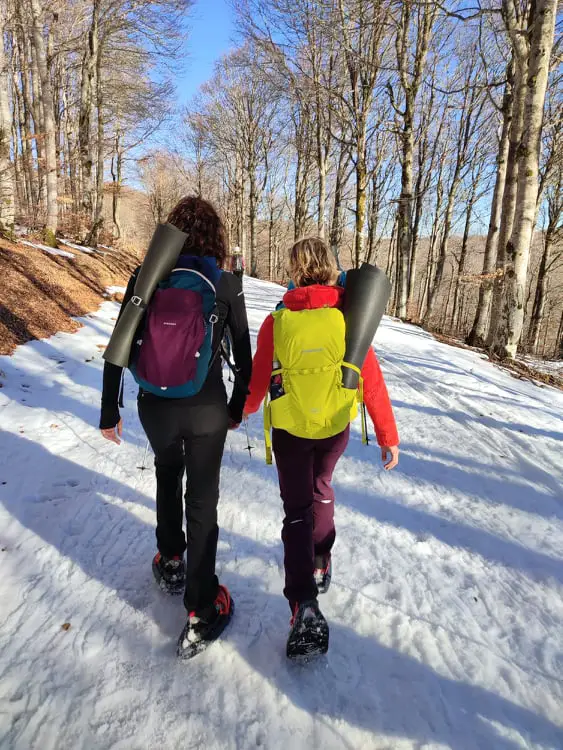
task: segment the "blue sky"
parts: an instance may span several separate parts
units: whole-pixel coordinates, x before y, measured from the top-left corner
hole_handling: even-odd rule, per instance
[[[201,84],[211,77],[215,61],[228,51],[233,46],[231,40],[234,30],[233,12],[229,6],[227,0],[196,0],[188,21],[189,35],[187,48],[188,52],[188,58],[186,64],[186,72],[177,81],[177,93],[179,104],[184,104],[196,93]]]

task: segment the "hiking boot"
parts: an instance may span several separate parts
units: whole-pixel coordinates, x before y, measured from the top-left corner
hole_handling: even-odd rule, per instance
[[[320,567],[315,567],[314,572],[314,578],[319,594],[323,594],[327,592],[330,585],[332,573],[332,564],[330,556],[324,558],[321,556],[315,558],[315,565]]]
[[[185,564],[182,556],[175,556],[171,558],[164,557],[159,551],[155,556],[152,563],[152,568],[154,576],[160,588],[167,593],[174,595],[183,594],[185,585]]]
[[[230,621],[235,609],[234,603],[226,586],[220,584],[214,605],[203,610],[190,612],[185,626],[179,638],[177,648],[177,655],[182,659],[189,659],[201,652],[220,636]]]
[[[316,600],[310,600],[295,605],[294,612],[290,622],[291,627],[286,646],[286,654],[289,659],[307,659],[324,654],[328,651],[329,639],[329,630],[328,625],[318,606]]]

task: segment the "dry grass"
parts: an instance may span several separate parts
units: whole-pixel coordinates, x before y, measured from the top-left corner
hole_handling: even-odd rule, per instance
[[[0,239],[0,354],[11,354],[16,346],[30,340],[48,337],[59,331],[74,331],[81,326],[72,317],[83,315],[96,309],[105,298],[105,289],[111,285],[125,285],[132,271],[139,263],[139,254],[130,248],[103,255],[89,255],[67,248],[76,255],[73,259],[48,254],[40,250],[10,242]]]

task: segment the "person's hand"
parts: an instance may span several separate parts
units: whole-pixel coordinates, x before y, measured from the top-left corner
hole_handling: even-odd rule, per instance
[[[121,439],[123,428],[122,418],[120,419],[117,425],[112,428],[102,429],[101,432],[104,438],[119,445],[121,444]]]
[[[235,430],[239,428],[241,423],[236,421],[229,417],[228,425],[228,429],[231,430]]]
[[[384,469],[387,471],[391,470],[397,466],[399,461],[399,450],[398,446],[382,446],[381,451],[382,460],[384,463]]]

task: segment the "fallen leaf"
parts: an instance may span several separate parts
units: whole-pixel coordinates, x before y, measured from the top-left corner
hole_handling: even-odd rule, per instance
[[[69,622],[67,622],[63,624],[62,627],[63,630],[68,631],[71,627],[71,623]]]
[[[57,429],[59,426],[60,425],[54,423],[49,426],[53,429]]]

